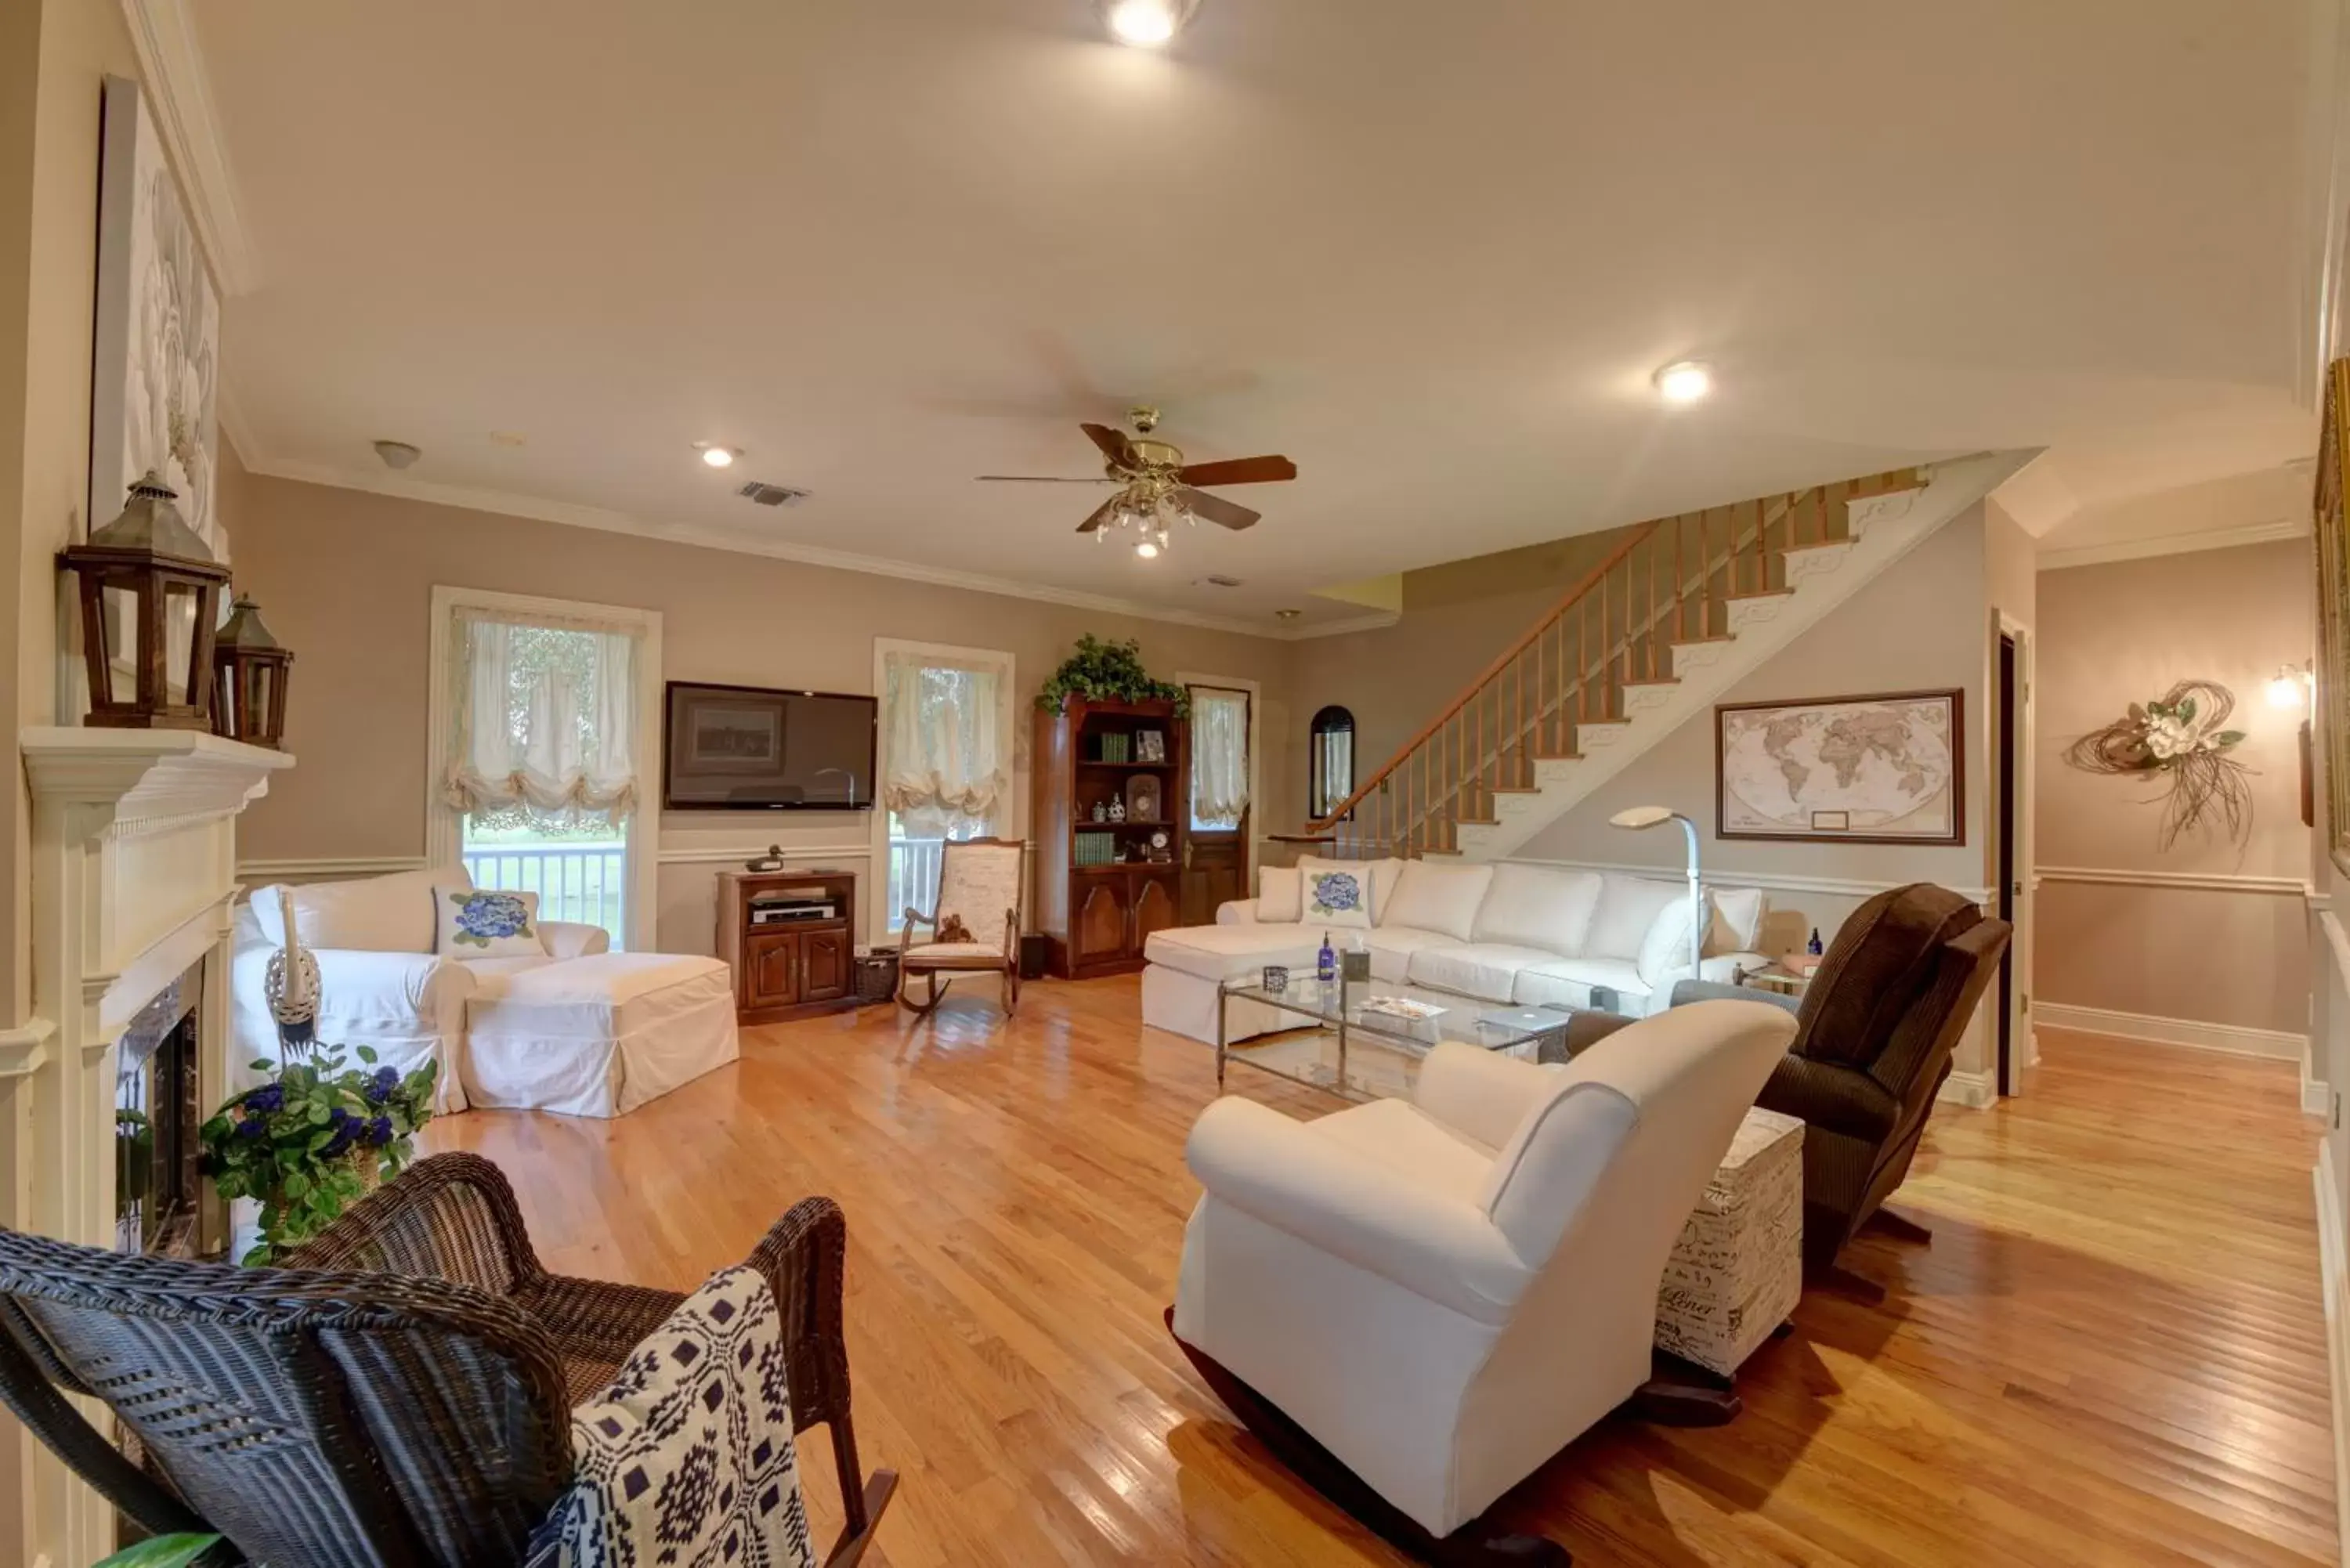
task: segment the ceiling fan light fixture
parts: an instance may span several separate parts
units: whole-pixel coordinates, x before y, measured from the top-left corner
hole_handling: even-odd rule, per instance
[[[1105,8],[1107,26],[1119,43],[1153,49],[1170,42],[1187,19],[1194,0],[1107,0]]]
[[[1656,372],[1653,380],[1659,396],[1669,405],[1684,406],[1702,400],[1713,390],[1713,372],[1711,365],[1696,360],[1683,360],[1666,365]]]
[[[1161,545],[1153,538],[1147,536],[1134,545],[1136,555],[1144,560],[1155,559],[1161,552]]]

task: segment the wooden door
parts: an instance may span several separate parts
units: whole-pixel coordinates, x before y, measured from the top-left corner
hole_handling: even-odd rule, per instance
[[[1180,920],[1178,878],[1174,874],[1152,874],[1138,877],[1133,892],[1132,909],[1131,954],[1138,958],[1142,956],[1149,934],[1184,922]]]
[[[1253,700],[1249,691],[1203,685],[1191,686],[1192,718],[1187,731],[1191,774],[1182,795],[1190,804],[1191,820],[1184,824],[1183,864],[1179,901],[1181,925],[1213,925],[1220,904],[1250,896],[1249,867],[1253,802],[1243,809],[1238,820],[1202,825],[1200,794],[1204,749],[1224,748],[1223,766],[1235,767],[1240,780],[1252,777],[1250,748],[1253,734]],[[1238,704],[1237,735],[1228,735],[1223,727],[1201,724],[1204,703]]]
[[[1070,929],[1070,961],[1072,968],[1121,960],[1131,953],[1127,880],[1121,874],[1096,875],[1080,876],[1073,898],[1076,908]]]
[[[744,948],[746,991],[743,1004],[753,1009],[793,1004],[798,1002],[800,933],[794,931],[754,930],[747,937]]]
[[[835,1000],[847,994],[850,987],[850,947],[847,933],[840,929],[799,933],[799,1001],[809,1002]]]

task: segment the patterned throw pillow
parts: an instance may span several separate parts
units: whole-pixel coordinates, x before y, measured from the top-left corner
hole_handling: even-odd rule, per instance
[[[781,1314],[763,1275],[739,1265],[713,1275],[636,1349],[606,1389],[571,1412],[576,1466],[571,1485],[532,1536],[527,1568],[814,1568],[815,1560],[795,1464],[793,1419],[782,1342]]]
[[[1305,923],[1344,929],[1371,927],[1368,875],[1359,868],[1333,869],[1306,868],[1302,875]]]
[[[538,898],[537,893],[443,888],[436,889],[438,938],[435,950],[440,957],[473,958],[546,956],[536,920]]]

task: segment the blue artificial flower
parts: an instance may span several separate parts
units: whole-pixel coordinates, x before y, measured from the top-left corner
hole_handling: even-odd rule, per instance
[[[505,892],[451,893],[451,901],[456,930],[452,939],[457,944],[488,948],[494,940],[531,934],[530,906],[524,898]]]
[[[372,1076],[364,1091],[364,1096],[369,1105],[378,1106],[384,1104],[400,1085],[400,1075],[395,1068],[386,1066],[379,1069]]]
[[[272,1114],[283,1109],[285,1092],[281,1084],[271,1083],[251,1090],[244,1097],[243,1104],[250,1113]]]
[[[368,1126],[368,1141],[375,1147],[380,1147],[391,1142],[395,1135],[391,1118],[387,1116],[377,1116]]]
[[[267,1128],[265,1121],[257,1117],[247,1117],[237,1122],[235,1126],[236,1137],[247,1139],[255,1139],[265,1135]]]

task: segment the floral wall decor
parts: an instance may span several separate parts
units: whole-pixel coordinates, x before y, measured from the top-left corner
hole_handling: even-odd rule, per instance
[[[2187,680],[2174,685],[2159,701],[2132,704],[2124,717],[2074,742],[2065,753],[2068,763],[2088,773],[2163,782],[2159,847],[2167,852],[2183,833],[2221,827],[2230,840],[2241,842],[2249,836],[2252,807],[2248,769],[2228,753],[2246,738],[2245,731],[2223,727],[2235,704],[2231,691],[2213,681]]]

